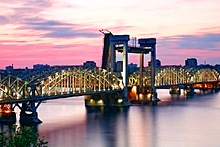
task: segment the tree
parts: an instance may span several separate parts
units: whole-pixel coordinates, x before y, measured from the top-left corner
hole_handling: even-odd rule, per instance
[[[47,143],[48,143],[44,138],[40,138],[38,133],[35,133],[32,127],[26,127],[28,126],[22,127],[17,127],[16,125],[14,126],[13,126],[11,134],[5,132],[1,132],[0,135],[0,143],[1,147],[47,147]]]

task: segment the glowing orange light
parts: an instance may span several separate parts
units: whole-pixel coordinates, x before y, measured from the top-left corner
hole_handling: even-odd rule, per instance
[[[6,104],[2,104],[4,105],[1,105],[0,112],[7,113],[11,113],[12,111],[10,105]]]
[[[132,93],[135,94],[137,93],[137,86],[133,86],[131,90]]]

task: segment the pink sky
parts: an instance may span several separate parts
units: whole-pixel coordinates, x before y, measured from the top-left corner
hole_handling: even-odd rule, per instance
[[[157,38],[157,56],[161,61],[163,65],[184,65],[184,59],[194,57],[198,59],[199,65],[205,62],[213,65],[220,64],[220,9],[219,0],[121,0],[113,0],[109,1],[99,0],[80,0],[78,1],[68,0],[8,0],[0,3],[0,68],[3,69],[7,66],[13,64],[15,68],[32,67],[33,64],[68,65],[78,65],[87,60],[93,60],[100,66],[102,57],[103,41],[103,35],[98,31],[101,29],[109,29],[114,35],[127,34],[131,37],[143,38],[152,37]],[[130,62],[139,63],[137,57],[130,57]]]

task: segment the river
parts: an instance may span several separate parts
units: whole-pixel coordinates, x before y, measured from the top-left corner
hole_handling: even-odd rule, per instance
[[[41,104],[38,110],[39,118],[44,122],[38,126],[38,131],[41,137],[43,136],[48,142],[48,147],[219,147],[220,145],[220,93],[195,96],[187,99],[183,96],[178,97],[176,96],[172,97],[169,95],[167,90],[158,90],[158,96],[162,101],[156,106],[132,106],[126,109],[118,108],[101,108],[98,110],[93,109],[89,110],[85,108],[83,97],[75,97],[64,99],[51,100]]]

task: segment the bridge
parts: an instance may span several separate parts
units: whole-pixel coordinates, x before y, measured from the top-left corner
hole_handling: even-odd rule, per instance
[[[199,89],[204,91],[209,90],[217,91],[220,86],[220,73],[213,66],[207,65],[203,65],[192,68],[190,68],[179,66],[163,66],[155,69],[155,65],[156,56],[155,49],[156,39],[140,39],[139,41],[140,47],[128,46],[129,35],[114,35],[110,33],[106,33],[104,40],[103,59],[102,68],[85,68],[81,66],[77,66],[69,68],[51,68],[44,70],[39,70],[14,76],[9,74],[4,75],[0,75],[0,103],[1,107],[0,112],[6,115],[14,112],[14,108],[17,107],[20,109],[20,122],[30,122],[39,123],[41,122],[38,117],[37,109],[41,103],[47,100],[79,96],[85,96],[85,106],[128,106],[132,103],[157,103],[158,100],[156,90],[162,88],[169,88],[171,94],[180,94],[180,89],[184,89],[187,95],[194,95],[194,89]],[[128,76],[127,67],[128,53],[136,53],[140,54],[140,70]],[[115,57],[116,51],[123,54],[123,72],[119,73],[115,72]],[[143,55],[151,52],[151,67],[144,68],[143,61],[144,60]]]
[[[155,79],[155,85],[156,89],[170,89],[170,94],[176,94],[180,95],[180,90],[184,88],[184,94],[187,96],[191,96],[195,94],[194,90],[197,89],[203,92],[206,92],[211,90],[212,92],[216,92],[219,90],[220,86],[220,72],[212,66],[210,65],[202,65],[194,67],[170,66],[162,66],[156,69]],[[128,86],[133,88],[130,92],[130,100],[140,100],[138,96],[140,96],[137,94],[139,94],[143,95],[144,91],[149,90],[151,86],[150,83],[151,83],[150,68],[146,68],[143,72],[143,78],[140,78],[140,76],[139,72],[136,72],[129,76],[129,82]],[[140,83],[144,83],[142,89],[138,90],[138,87],[140,87]],[[146,92],[146,96],[149,95],[149,92]]]
[[[61,69],[57,68],[49,70],[37,71],[31,74],[25,75],[21,75],[21,77],[14,77],[10,75],[0,75],[0,97],[1,111],[5,112],[13,110],[14,107],[18,106],[23,114],[20,116],[24,116],[24,122],[28,115],[26,114],[31,113],[32,117],[37,118],[37,109],[42,102],[46,100],[76,96],[89,95],[95,94],[109,93],[115,93],[123,90],[123,86],[120,79],[114,74],[103,69],[99,68],[93,68],[73,67],[75,68]],[[103,101],[99,101],[99,105],[103,105]],[[34,121],[39,121],[38,119]]]

